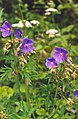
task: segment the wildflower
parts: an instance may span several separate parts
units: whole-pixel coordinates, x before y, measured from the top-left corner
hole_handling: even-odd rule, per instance
[[[30,23],[34,25],[39,25],[39,21],[35,20],[30,21]]]
[[[50,12],[46,12],[45,15],[45,16],[49,16],[51,13]]]
[[[17,22],[19,23],[13,24],[12,23],[12,27],[24,28],[22,27],[26,26],[28,28],[32,27],[31,23],[28,21],[24,20],[22,21]]]
[[[22,36],[22,31],[17,28],[14,33],[14,37],[15,35],[19,40]]]
[[[62,48],[58,48],[60,47],[54,49],[53,57],[56,61],[58,64],[63,62],[66,61],[68,52],[66,49]]]
[[[78,90],[75,90],[74,93],[74,95],[77,99],[78,97]]]
[[[55,29],[50,29],[47,31],[46,32],[47,35],[48,33],[49,37],[53,37],[57,35],[58,33],[59,32]],[[60,37],[60,34],[59,35]]]
[[[5,37],[10,36],[11,35],[11,31],[12,27],[10,23],[7,21],[5,21],[1,27],[0,30],[2,32],[2,36]]]
[[[25,24],[26,27],[28,28],[32,27],[31,23],[28,21],[26,21]]]
[[[46,60],[46,64],[45,64],[47,68],[52,69],[57,67],[58,65],[54,58],[47,58]]]
[[[24,26],[23,22],[21,21],[17,22],[19,23],[12,24],[12,28],[13,27],[23,28]]]
[[[22,42],[22,44],[21,49],[23,53],[32,52],[33,52],[34,49],[33,44],[34,43],[33,40],[26,38],[24,38]]]
[[[74,115],[76,112],[74,108],[72,108],[71,111]]]
[[[54,8],[49,8],[44,11],[48,12],[58,12],[58,10]]]

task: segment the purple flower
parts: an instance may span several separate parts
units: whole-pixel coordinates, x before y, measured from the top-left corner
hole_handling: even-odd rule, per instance
[[[78,90],[75,90],[74,92],[74,96],[78,98]]]
[[[22,36],[22,31],[17,28],[14,33],[14,37],[15,35],[19,40]]]
[[[76,112],[74,108],[72,108],[71,111],[74,115]]]
[[[33,44],[34,43],[33,40],[26,38],[24,38],[22,42],[22,44],[21,49],[23,53],[32,52],[33,52],[34,49]]]
[[[56,61],[58,64],[63,62],[66,61],[68,52],[66,49],[62,48],[55,48],[54,50],[53,57]]]
[[[2,36],[5,37],[10,36],[12,28],[11,24],[7,21],[5,21],[1,27],[0,30],[2,32]]]
[[[45,64],[47,68],[52,69],[57,67],[58,65],[54,58],[47,58],[46,60],[46,64]]]

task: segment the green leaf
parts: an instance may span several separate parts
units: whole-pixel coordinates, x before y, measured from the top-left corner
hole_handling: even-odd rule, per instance
[[[28,70],[31,71],[35,71],[36,69],[36,64],[35,60],[31,58],[30,60],[29,58],[29,61],[27,65]]]
[[[22,104],[21,102],[15,102],[16,106],[16,112],[21,111],[23,111]]]
[[[11,79],[12,72],[12,68],[11,68],[7,66],[6,66],[0,69],[0,81],[8,79]]]
[[[0,89],[0,98],[5,97],[11,98],[9,97],[13,96],[13,92],[14,93],[13,89],[7,86],[1,86]]]
[[[3,7],[0,11],[0,23],[4,22],[2,20],[3,11],[4,9]]]
[[[36,50],[39,51],[42,49],[42,45],[40,44],[39,43],[36,47]]]
[[[78,89],[78,80],[74,80],[72,81],[74,88],[74,89]]]
[[[53,117],[53,119],[59,119],[59,114],[55,114]]]
[[[22,117],[19,119],[31,119],[33,118],[26,117]]]
[[[18,93],[19,91],[19,86],[16,82],[13,87],[14,93]]]
[[[63,34],[71,31],[74,27],[74,25],[70,25],[66,27],[61,30],[62,35]]]
[[[60,4],[58,7],[58,11],[59,9],[60,11],[64,9],[68,9],[72,7],[70,4],[66,4],[64,5]]]
[[[44,108],[39,108],[41,109],[37,109],[36,112],[38,115],[44,115],[45,113],[45,112]]]
[[[47,76],[47,72],[42,72],[40,71],[38,76],[40,80],[41,79],[42,79],[46,77]]]
[[[21,84],[20,86],[20,90],[23,94],[25,91],[25,84]]]

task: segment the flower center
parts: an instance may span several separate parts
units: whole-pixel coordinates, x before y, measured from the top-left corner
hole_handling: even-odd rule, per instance
[[[28,46],[28,44],[25,44],[24,47],[27,48]]]
[[[55,63],[51,62],[51,68],[53,68],[54,64]]]
[[[63,57],[63,53],[59,53],[59,56],[62,57]]]
[[[10,31],[10,28],[6,28],[7,31]]]
[[[51,65],[53,65],[53,62],[51,62]]]
[[[21,35],[21,32],[18,32],[18,35]]]

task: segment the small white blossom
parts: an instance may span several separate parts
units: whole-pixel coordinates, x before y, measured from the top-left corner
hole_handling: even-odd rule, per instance
[[[18,23],[14,24],[12,24],[12,27],[18,27]]]
[[[26,21],[25,24],[26,27],[28,28],[32,27],[31,23],[28,21]]]
[[[21,21],[19,21],[18,26],[19,28],[23,28],[24,26],[23,22]]]
[[[17,22],[19,23],[13,24],[12,23],[12,27],[14,27],[23,28],[24,26],[24,24],[27,28],[32,27],[31,23],[28,21],[25,20],[21,21]],[[24,22],[24,23],[23,24],[23,22]]]
[[[47,31],[46,32],[47,35],[48,33],[49,37],[59,36],[61,35],[57,33],[59,32],[55,29],[50,29]]]
[[[30,23],[34,25],[39,25],[40,24],[39,21],[35,20],[30,21]]]
[[[45,33],[48,34],[55,34],[59,32],[55,29],[50,29]]]
[[[24,27],[24,23],[23,25],[22,21],[17,22],[19,23],[12,24],[12,28],[13,27],[23,28]]]
[[[48,12],[58,12],[58,10],[54,8],[49,8],[44,11]]]
[[[46,12],[45,15],[47,16],[51,14],[51,12]]]

